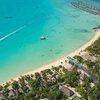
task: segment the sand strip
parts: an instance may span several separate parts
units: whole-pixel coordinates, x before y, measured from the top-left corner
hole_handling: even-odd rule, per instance
[[[60,59],[49,64],[45,65],[30,72],[24,74],[21,76],[26,75],[34,74],[36,72],[41,72],[41,71],[52,67],[53,66],[57,66],[61,65],[61,62],[66,62],[64,61],[68,59],[65,57],[69,56],[73,57],[74,55],[78,55],[80,51],[85,50],[85,48],[86,48],[92,44],[95,40],[97,40],[100,35],[100,30],[97,30],[96,33],[88,42],[81,46],[79,48],[65,56]],[[20,76],[17,77],[12,79],[15,80],[17,81]],[[3,84],[5,83],[0,83]],[[7,82],[9,82],[8,80]]]

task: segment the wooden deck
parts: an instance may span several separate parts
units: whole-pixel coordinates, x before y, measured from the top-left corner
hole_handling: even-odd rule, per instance
[[[100,9],[92,5],[85,3],[81,1],[76,1],[78,2],[71,2],[72,5],[77,8],[86,12],[96,15],[100,15]]]

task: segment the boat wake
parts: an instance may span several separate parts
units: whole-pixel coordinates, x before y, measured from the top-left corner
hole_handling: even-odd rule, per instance
[[[24,28],[25,28],[25,25],[12,32],[8,34],[1,38],[0,37],[0,41],[2,41],[9,37],[18,32]]]

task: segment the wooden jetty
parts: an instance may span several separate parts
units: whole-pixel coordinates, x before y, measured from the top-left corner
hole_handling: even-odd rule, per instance
[[[92,5],[85,3],[81,1],[77,1],[79,2],[71,2],[71,3],[74,7],[79,8],[79,9],[92,14],[96,15],[100,15],[100,9]]]

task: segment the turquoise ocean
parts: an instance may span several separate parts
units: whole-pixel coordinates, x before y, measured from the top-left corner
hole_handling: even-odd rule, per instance
[[[33,70],[47,64],[60,58],[78,48],[85,43],[95,35],[95,31],[92,28],[98,25],[100,25],[100,18],[99,16],[95,16],[75,8],[69,3],[72,1],[76,1],[74,0],[0,0],[0,82],[3,82]],[[84,1],[92,4],[99,7],[100,5],[99,0],[84,0]],[[40,38],[41,36],[45,36],[47,40],[41,41]]]

